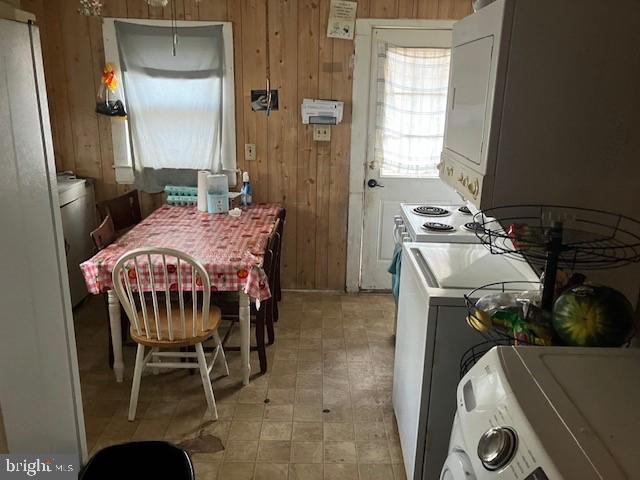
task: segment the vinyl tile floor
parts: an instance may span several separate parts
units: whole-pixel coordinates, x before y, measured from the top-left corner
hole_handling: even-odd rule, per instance
[[[225,377],[218,366],[214,367],[212,377],[219,418],[216,422],[205,422],[206,402],[199,375],[183,370],[143,375],[136,421],[128,422],[127,415],[135,347],[125,346],[125,383],[117,384],[107,363],[107,314],[103,299],[91,296],[76,312],[76,331],[88,447],[91,453],[111,444],[134,440],[163,439],[177,443],[207,434],[219,438],[224,449],[215,453],[192,453],[197,480],[285,479],[376,480],[405,478],[397,429],[391,402],[394,346],[393,329],[395,307],[392,295],[303,292],[283,292],[275,345],[268,346],[268,373],[261,376],[256,352],[251,354],[252,374],[250,386],[242,387],[239,352],[227,352],[230,375]],[[237,345],[237,324],[228,345]]]

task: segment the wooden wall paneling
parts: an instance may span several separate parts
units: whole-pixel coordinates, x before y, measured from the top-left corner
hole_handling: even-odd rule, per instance
[[[398,13],[398,18],[416,18],[417,14],[418,4],[418,0],[399,0]]]
[[[198,19],[201,20],[227,21],[228,17],[228,5],[227,0],[204,0],[196,4],[198,9]]]
[[[64,59],[69,98],[69,108],[72,120],[72,128],[75,156],[75,173],[81,176],[95,178],[102,178],[100,153],[98,142],[99,132],[95,106],[96,100],[94,88],[96,79],[94,72],[88,18],[78,14],[75,2],[63,1],[61,5],[61,15],[64,26],[62,30],[62,38],[65,52]]]
[[[127,17],[127,0],[109,0],[104,2],[103,11],[103,15],[106,17],[110,17],[123,18]]]
[[[472,3],[471,0],[455,0],[454,11],[454,18],[459,19],[463,18],[473,13]]]
[[[172,16],[172,4],[175,3],[176,7],[176,18],[179,18],[179,8],[181,5],[183,9],[183,5],[179,4],[179,0],[170,0],[167,6],[156,9],[161,11],[152,11],[155,9],[149,5],[149,18],[153,18],[171,20]]]
[[[228,21],[232,21],[234,56],[235,108],[236,134],[236,157],[237,169],[241,171],[245,170],[244,149],[245,140],[244,129],[244,107],[245,103],[243,81],[243,38],[242,3],[235,0],[227,0],[227,9]],[[192,2],[195,0],[184,0],[187,2]],[[185,16],[186,14],[186,3],[185,5]],[[240,182],[241,178],[237,177]]]
[[[438,7],[438,13],[437,18],[444,19],[449,19],[454,18],[454,10],[455,0],[439,0]]]
[[[370,10],[370,14],[372,18],[398,18],[398,4],[399,0],[372,0]]]
[[[301,124],[300,109],[298,102],[298,63],[292,59],[297,59],[300,47],[297,42],[299,26],[296,22],[288,21],[297,27],[286,29],[284,39],[286,50],[285,54],[289,60],[284,66],[286,82],[282,90],[285,101],[286,126],[283,137],[283,189],[284,205],[287,209],[287,213],[284,243],[284,248],[288,248],[288,253],[284,254],[285,262],[283,272],[287,274],[285,284],[289,287],[298,286],[295,282],[298,262],[296,247],[296,237],[298,216],[296,204],[297,200],[298,130]],[[287,0],[289,4],[288,13],[288,18],[293,19],[297,18],[300,5],[298,1]]]
[[[242,56],[240,60],[242,76],[242,91],[240,95],[236,94],[236,101],[240,100],[243,116],[242,132],[245,143],[255,143],[256,118],[250,107],[250,93],[252,88],[256,88],[255,85],[256,66],[246,57],[254,57],[256,45],[255,18],[255,8],[252,9],[246,0],[241,0],[242,27],[241,32]],[[257,175],[257,167],[254,171],[255,161],[245,161],[243,171],[249,172],[250,178],[255,172]],[[239,153],[244,159],[244,143]],[[242,180],[241,172],[239,172],[239,181]],[[264,152],[255,152],[261,154]]]
[[[315,289],[328,289],[328,265],[332,257],[329,253],[328,247],[329,239],[329,216],[331,149],[331,142],[317,142],[316,172],[315,247]],[[330,0],[319,0],[320,30],[319,38],[318,73],[318,96],[322,99],[333,99],[332,89],[333,63],[333,47],[334,41],[326,36],[329,12]]]
[[[267,122],[268,130],[270,201],[280,202],[287,210],[286,225],[284,230],[282,267],[283,286],[290,287],[297,287],[297,251],[296,247],[297,227],[297,178],[299,113],[298,84],[298,38],[300,26],[297,21],[300,5],[297,0],[279,0],[270,3],[269,16],[269,32],[270,76],[273,88],[279,90],[279,111],[273,113]]]
[[[183,0],[184,19],[188,21],[198,20],[198,5],[196,0]]]
[[[168,4],[164,7],[155,7],[149,6],[149,18],[154,19],[158,19],[171,20],[173,15],[173,8],[172,4],[175,4],[175,16],[177,20],[185,20],[184,0],[170,0]]]
[[[22,3],[22,7],[35,14],[40,30],[48,100],[51,122],[56,168],[61,171],[74,170],[76,157],[71,122],[66,74],[65,56],[62,36],[59,0],[28,0]]]
[[[357,3],[358,3],[357,10],[357,18],[368,18],[370,17],[370,13],[371,3],[373,0],[358,0]],[[327,19],[328,17],[328,12],[327,14]]]
[[[257,166],[257,179],[255,172],[252,181],[252,188],[257,188],[257,201],[266,201],[270,198],[269,183],[270,153],[267,122],[268,118],[264,112],[253,112],[256,127],[255,136],[257,159],[255,167]],[[253,80],[251,88],[262,89],[266,88],[266,81],[268,73],[267,66],[269,51],[267,21],[269,6],[273,4],[273,0],[257,0],[256,4],[255,15],[256,20],[255,53],[257,61],[255,70],[252,76]]]
[[[271,88],[279,91],[279,96],[284,93],[284,85],[289,83],[285,73],[284,66],[292,60],[286,58],[283,36],[288,28],[297,29],[297,25],[289,25],[283,20],[288,2],[284,0],[269,1],[267,31],[269,39],[266,54],[268,58]],[[286,113],[283,98],[279,98],[279,110],[272,112],[266,123],[267,131],[268,182],[267,191],[267,201],[272,202],[282,202],[283,144],[283,138],[286,127]],[[295,86],[295,81],[292,85],[287,85],[287,91]],[[290,104],[285,106],[289,108]]]
[[[345,101],[345,107],[343,123],[332,128],[331,162],[330,175],[331,179],[329,205],[329,241],[328,250],[331,257],[328,266],[328,286],[332,289],[343,289],[345,285],[346,271],[347,215],[350,137],[351,119],[352,67],[353,41],[334,40],[333,53],[334,72],[333,74],[332,95],[334,99]]]
[[[298,130],[297,199],[296,203],[297,211],[297,285],[303,288],[311,288],[315,282],[315,246],[316,178],[317,143],[313,139],[313,125],[301,125]],[[299,49],[298,54],[298,103],[301,104],[304,98],[318,99],[319,35],[326,35],[326,32],[320,32],[320,26],[319,5],[317,0],[305,0],[299,3],[298,22],[299,27],[298,38]]]
[[[425,19],[433,19],[438,18],[439,6],[440,1],[445,2],[448,0],[418,0],[417,11],[417,17]]]
[[[246,143],[252,143],[256,145],[256,161],[246,162],[245,166],[250,175],[254,194],[254,201],[265,201],[268,197],[268,157],[267,118],[264,112],[252,112],[250,105],[250,94],[252,89],[264,89],[266,82],[266,0],[244,0],[242,13],[243,25],[242,31],[243,39],[243,81],[244,97],[243,101],[245,122],[244,129]]]
[[[154,7],[149,5],[148,8],[148,18],[153,19],[163,19],[164,17],[164,10],[166,9],[169,17],[167,18],[171,18],[170,9],[173,0],[171,0],[167,6],[163,8],[164,7]]]
[[[75,155],[70,116],[68,105],[68,95],[65,70],[64,53],[60,21],[52,22],[51,17],[53,9],[59,21],[59,6],[57,1],[50,1],[38,0],[42,7],[40,11],[35,14],[40,29],[47,90],[56,167],[60,170],[75,170]]]
[[[127,18],[148,18],[149,14],[149,7],[145,0],[127,0]]]

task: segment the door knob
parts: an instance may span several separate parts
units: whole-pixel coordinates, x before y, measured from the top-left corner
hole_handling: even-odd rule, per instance
[[[384,186],[378,183],[376,179],[371,179],[369,180],[368,180],[367,184],[369,188],[381,187],[385,187]]]

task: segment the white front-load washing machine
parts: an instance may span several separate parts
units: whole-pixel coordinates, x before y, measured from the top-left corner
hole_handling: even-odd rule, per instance
[[[443,467],[440,480],[474,479],[473,467],[469,458],[464,449],[464,443],[462,437],[462,432],[460,426],[460,421],[456,413],[453,424],[448,456]]]
[[[462,379],[457,390],[457,408],[447,457],[440,476],[440,480],[476,480],[495,479],[520,480],[595,480],[640,479],[640,408],[640,350],[550,347],[495,347],[482,357]]]

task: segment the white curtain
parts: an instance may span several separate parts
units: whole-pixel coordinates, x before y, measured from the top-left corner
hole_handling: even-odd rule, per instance
[[[145,191],[160,191],[167,184],[195,184],[197,170],[206,169],[219,173],[224,169],[235,169],[235,159],[223,153],[223,104],[225,96],[233,96],[233,92],[224,92],[225,63],[222,26],[179,27],[176,55],[172,54],[173,32],[171,26],[155,26],[116,21],[115,25],[124,83],[137,187]]]
[[[378,77],[375,158],[383,176],[396,176],[429,177],[438,175],[437,168],[442,152],[450,61],[450,49],[434,48],[398,47],[379,41],[378,48]]]

